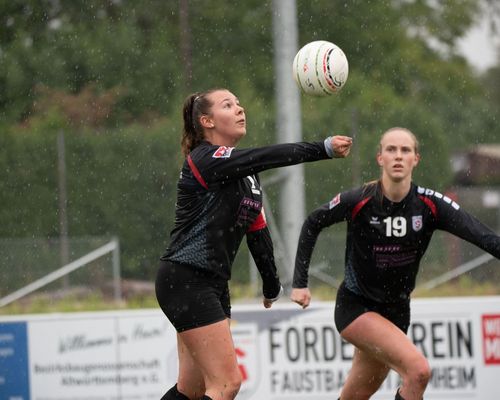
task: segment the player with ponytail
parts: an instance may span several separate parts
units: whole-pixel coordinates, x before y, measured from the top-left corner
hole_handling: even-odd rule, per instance
[[[262,205],[262,189],[258,173],[268,169],[309,162],[347,156],[352,143],[351,137],[333,136],[317,142],[288,143],[256,148],[238,149],[237,144],[246,134],[246,114],[237,97],[227,89],[213,89],[188,96],[183,107],[184,128],[181,141],[182,151],[185,157],[178,184],[174,227],[170,236],[170,244],[161,259],[156,281],[156,293],[160,307],[177,331],[179,366],[178,382],[164,395],[163,400],[192,399],[233,400],[238,392],[242,379],[238,366],[230,329],[230,298],[228,285],[231,275],[231,267],[240,244],[244,237],[261,276],[263,284],[263,304],[267,309],[279,298],[283,290],[276,269],[273,252],[273,245]]]

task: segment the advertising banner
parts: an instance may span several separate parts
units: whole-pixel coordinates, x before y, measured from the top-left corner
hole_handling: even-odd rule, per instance
[[[177,376],[176,332],[160,310],[148,310],[35,315],[0,317],[0,400],[135,400],[158,399],[175,383]],[[315,302],[306,311],[285,300],[266,310],[260,305],[237,305],[233,307],[232,331],[243,381],[238,399],[258,400],[281,400],[288,399],[317,400],[336,399],[349,372],[354,348],[341,339],[333,323],[334,302]],[[425,399],[499,400],[500,387],[500,297],[416,299],[412,301],[412,322],[408,335],[428,359],[432,369],[432,376],[425,395]],[[397,373],[391,372],[373,399],[392,399],[400,382]]]

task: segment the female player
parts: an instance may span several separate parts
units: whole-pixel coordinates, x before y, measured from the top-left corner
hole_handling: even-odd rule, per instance
[[[377,159],[382,172],[380,180],[367,184],[363,187],[338,194],[329,202],[310,214],[302,227],[296,259],[291,300],[305,308],[310,304],[311,296],[308,286],[308,269],[311,257],[318,235],[323,228],[342,221],[347,221],[347,237],[345,259],[345,277],[337,293],[335,312],[335,324],[342,337],[355,346],[352,368],[341,393],[340,400],[358,400],[369,399],[377,390],[392,368],[402,377],[402,383],[394,399],[421,400],[431,374],[428,362],[406,335],[410,322],[410,294],[414,288],[420,260],[427,248],[433,232],[437,229],[448,231],[500,258],[500,238],[494,232],[463,210],[454,201],[438,192],[420,187],[412,183],[412,172],[419,162],[418,142],[412,132],[403,128],[393,128],[382,134]]]
[[[162,257],[156,281],[156,293],[160,306],[177,331],[179,374],[177,384],[164,395],[163,399],[200,399],[227,400],[235,397],[242,383],[229,326],[230,306],[228,284],[231,274],[231,266],[243,236],[247,237],[248,246],[263,279],[264,306],[268,308],[280,296],[282,288],[275,267],[272,243],[262,207],[262,191],[257,173],[264,170],[311,161],[347,156],[352,143],[351,138],[342,136],[327,138],[324,142],[283,144],[251,149],[235,149],[236,144],[246,133],[245,113],[236,96],[226,89],[216,89],[191,95],[186,99],[183,110],[184,128],[181,147],[186,158],[178,182],[175,225],[172,231],[170,244]]]

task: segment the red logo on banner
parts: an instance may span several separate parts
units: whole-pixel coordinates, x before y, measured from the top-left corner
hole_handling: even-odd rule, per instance
[[[484,358],[485,364],[500,364],[500,314],[494,315],[482,315],[483,340]]]
[[[238,367],[240,371],[242,378],[243,382],[247,381],[248,379],[248,374],[244,364],[238,364]],[[243,350],[239,348],[235,348],[235,350],[238,360],[238,362],[240,358],[244,358],[246,354]]]

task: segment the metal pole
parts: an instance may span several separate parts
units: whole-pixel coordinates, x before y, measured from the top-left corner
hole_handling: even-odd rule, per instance
[[[361,175],[360,154],[360,150],[358,134],[358,117],[357,108],[353,107],[351,111],[351,136],[353,140],[354,145],[352,149],[352,155],[351,159],[352,165],[352,180],[355,186],[361,185]]]
[[[59,224],[60,246],[60,260],[62,266],[69,264],[68,222],[67,219],[67,201],[66,178],[65,148],[64,135],[63,131],[60,131],[57,138],[58,164],[58,175],[59,203],[58,201],[59,209]],[[66,275],[63,279],[63,288],[67,289],[69,285],[69,277]]]
[[[189,14],[189,0],[179,0],[179,10],[180,42],[182,61],[184,68],[184,83],[186,92],[191,92],[193,74],[192,67],[192,53],[191,34]]]
[[[114,295],[114,299],[116,303],[120,302],[122,298],[121,285],[121,279],[120,256],[120,247],[118,238],[113,238],[112,242],[115,246],[112,253],[113,277]]]
[[[292,65],[294,57],[298,49],[298,35],[296,5],[296,0],[283,1],[279,0],[273,0],[273,32],[275,56],[274,61],[276,80],[275,92],[277,107],[276,125],[277,129],[277,137],[279,142],[296,142],[302,140],[300,94],[292,75]],[[304,172],[302,164],[291,167],[287,167],[280,194],[280,207],[281,231],[285,238],[285,260],[286,270],[281,272],[285,274],[283,281],[290,282],[293,275],[293,266],[300,230],[305,217]]]

